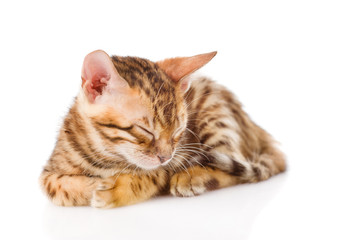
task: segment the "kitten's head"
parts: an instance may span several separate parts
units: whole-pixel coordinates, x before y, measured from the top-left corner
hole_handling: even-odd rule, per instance
[[[187,120],[187,108],[183,95],[188,91],[190,84],[189,75],[207,63],[215,56],[215,52],[189,57],[167,59],[156,63],[145,59],[134,57],[110,57],[104,52],[99,50],[86,55],[82,70],[82,90],[78,98],[81,112],[89,119],[89,123],[93,129],[93,142],[97,148],[109,156],[114,154],[127,162],[143,169],[152,169],[169,162],[173,157],[177,146],[186,128]]]

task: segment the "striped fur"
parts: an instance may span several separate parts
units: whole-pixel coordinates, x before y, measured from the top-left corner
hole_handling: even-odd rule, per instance
[[[91,205],[95,207],[108,208],[131,204],[146,200],[156,195],[168,192],[176,196],[193,196],[211,190],[242,183],[258,182],[284,171],[286,167],[284,157],[269,134],[254,123],[242,109],[241,105],[231,92],[222,86],[204,77],[191,80],[188,75],[212,59],[211,54],[186,58],[170,59],[155,63],[145,59],[134,57],[122,57],[114,56],[110,58],[119,76],[126,81],[129,87],[121,99],[105,98],[103,104],[96,104],[90,101],[85,92],[87,81],[83,78],[83,87],[66,117],[59,134],[56,146],[40,177],[40,182],[44,191],[55,204],[65,206]],[[98,86],[94,85],[95,93],[103,95],[104,81],[100,81]],[[187,59],[195,64],[183,64]],[[186,67],[176,69],[176,65]],[[165,161],[159,155],[167,157]],[[179,79],[174,78],[179,75]]]

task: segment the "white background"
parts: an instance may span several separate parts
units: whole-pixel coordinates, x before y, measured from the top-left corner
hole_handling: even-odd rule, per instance
[[[1,168],[0,179],[0,239],[268,239],[346,239],[347,215],[346,179],[347,173],[346,141],[347,131],[346,97],[347,65],[347,12],[346,1],[293,0],[289,1],[156,1],[94,1],[0,1],[0,149]],[[287,172],[262,183],[238,186],[213,192],[194,198],[161,197],[138,205],[109,210],[101,210],[89,208],[65,208],[53,206],[41,192],[38,186],[38,177],[53,148],[59,126],[80,86],[80,72],[84,56],[95,49],[102,49],[110,54],[139,56],[157,60],[168,57],[192,55],[217,50],[219,54],[201,72],[226,85],[238,96],[253,119],[280,141],[288,158],[289,168]]]

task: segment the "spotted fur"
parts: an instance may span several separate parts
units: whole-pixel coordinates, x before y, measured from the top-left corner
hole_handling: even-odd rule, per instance
[[[167,192],[182,197],[198,195],[208,191],[241,183],[259,182],[284,171],[286,167],[283,155],[270,135],[254,123],[243,110],[241,104],[229,90],[207,78],[191,79],[190,74],[211,60],[215,53],[199,55],[193,57],[168,59],[157,63],[142,58],[114,56],[110,58],[103,52],[99,51],[87,55],[82,73],[82,88],[65,119],[60,131],[55,148],[40,177],[41,187],[54,204],[65,206],[73,206],[90,205],[95,207],[108,208],[133,204]]]

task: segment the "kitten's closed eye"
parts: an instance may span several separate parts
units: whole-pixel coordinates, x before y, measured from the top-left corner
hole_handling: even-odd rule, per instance
[[[127,131],[131,130],[134,126],[132,125],[128,127],[122,127],[112,123],[103,123],[97,122],[98,125],[109,128],[115,128],[121,130]]]
[[[178,142],[184,131],[183,132],[183,127],[178,127],[180,128],[176,129],[172,136],[172,140],[174,144],[175,143]]]
[[[134,125],[138,128],[136,129],[140,129],[141,133],[144,133],[146,137],[147,137],[152,141],[154,141],[155,137],[153,133],[147,129],[139,125]]]
[[[103,127],[120,130],[126,132],[132,136],[138,139],[138,143],[153,142],[155,138],[153,133],[144,127],[141,126],[136,124],[137,125],[132,125],[128,127],[125,127],[119,126],[113,123],[103,123],[97,122],[97,124]]]

